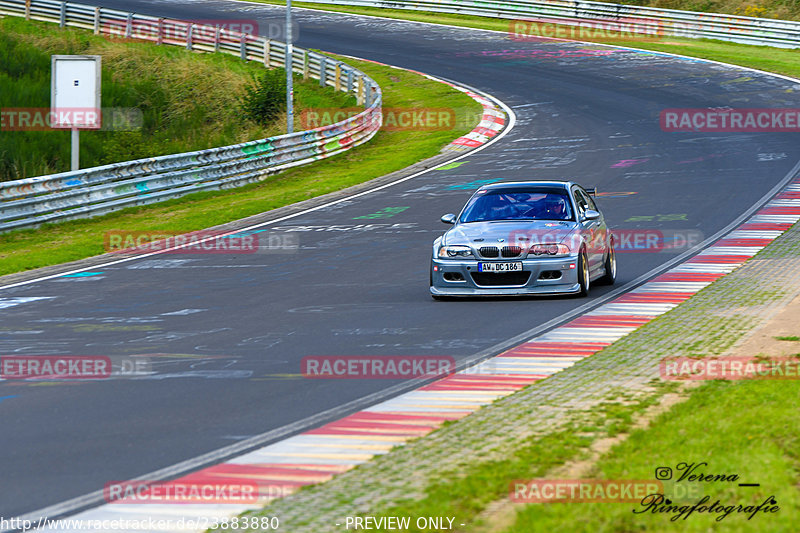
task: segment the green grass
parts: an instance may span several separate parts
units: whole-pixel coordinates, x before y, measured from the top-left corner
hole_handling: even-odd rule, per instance
[[[781,341],[800,341],[800,336],[776,336],[775,339]]]
[[[800,20],[800,4],[795,0],[621,0],[617,3],[654,7],[668,9],[675,9],[716,13],[724,13],[752,17],[772,18],[792,20]]]
[[[0,234],[0,275],[18,272],[93,256],[104,252],[104,234],[110,230],[188,232],[246,217],[351,186],[403,168],[436,154],[450,141],[468,131],[477,123],[481,108],[474,100],[444,84],[432,81],[416,74],[370,63],[341,58],[371,76],[383,89],[385,108],[453,108],[460,119],[459,126],[452,130],[436,131],[413,130],[381,131],[367,144],[335,157],[274,175],[259,183],[228,191],[198,193],[148,207],[130,208],[99,218],[65,222],[40,228]]]
[[[483,461],[477,459],[464,468],[438,475],[436,480],[428,486],[423,497],[399,501],[388,509],[382,510],[381,516],[442,516],[457,517],[457,523],[466,523],[467,527],[458,530],[470,531],[478,515],[492,502],[508,497],[510,484],[515,481],[542,477],[551,469],[568,461],[585,457],[587,448],[598,438],[615,436],[630,429],[634,417],[658,401],[655,397],[634,399],[622,391],[609,392],[607,400],[581,416],[585,420],[571,423],[567,429],[533,438],[517,446],[502,459]],[[673,383],[656,383],[663,392],[676,388]],[[424,531],[412,527],[409,531]],[[263,513],[268,514],[270,510],[268,506]]]
[[[583,479],[654,481],[656,468],[665,466],[673,469],[673,484],[665,483],[667,493],[685,495],[675,499],[675,506],[692,505],[707,495],[709,505],[719,500],[722,505],[757,505],[773,495],[780,509],[774,516],[761,514],[748,521],[744,515],[735,512],[720,522],[714,521],[720,514],[696,513],[684,520],[669,521],[675,513],[633,513],[647,508],[639,503],[604,502],[600,503],[565,502],[542,504],[520,504],[515,522],[504,533],[568,531],[573,532],[720,531],[793,532],[800,518],[800,492],[796,489],[800,476],[800,419],[795,412],[800,385],[797,381],[752,380],[735,382],[712,381],[693,391],[687,400],[655,418],[647,429],[630,430],[633,417],[655,402],[653,398],[629,402],[609,401],[588,412],[588,425],[574,425],[569,429],[535,438],[521,445],[504,459],[472,463],[460,471],[441,474],[430,484],[422,498],[410,498],[382,511],[380,516],[450,516],[467,525],[458,531],[490,530],[490,525],[478,516],[492,502],[507,498],[512,481],[548,477],[546,472],[571,460],[584,458],[586,449],[596,438],[631,431],[630,435],[594,464],[592,473]],[[695,473],[737,475],[739,481],[709,483],[677,481],[680,463],[703,463]],[[760,487],[739,487],[737,483],[760,483]]]
[[[611,480],[653,480],[656,467],[669,466],[675,474],[679,463],[709,463],[698,470],[708,474],[734,474],[740,477],[737,482],[717,482],[709,483],[681,481],[674,485],[696,491],[691,498],[676,500],[677,505],[693,504],[705,495],[709,496],[708,505],[719,499],[722,505],[756,505],[773,495],[780,509],[776,514],[766,515],[761,513],[748,521],[745,515],[734,512],[719,522],[715,520],[721,514],[695,513],[685,519],[669,520],[678,513],[633,513],[646,508],[637,503],[558,503],[526,505],[517,516],[516,522],[506,533],[518,533],[562,530],[565,524],[570,524],[570,531],[584,532],[677,531],[711,531],[795,532],[800,521],[800,493],[797,488],[800,477],[800,419],[797,415],[797,399],[800,395],[800,382],[754,380],[733,382],[710,381],[694,391],[686,402],[678,404],[654,420],[648,429],[635,431],[595,464],[595,478]],[[761,487],[739,487],[737,483],[759,483]]]
[[[754,46],[719,41],[668,37],[657,40],[590,39],[591,42],[631,47],[678,54],[724,62],[791,76],[800,77],[800,55],[794,50],[782,49],[764,46]],[[413,11],[394,9],[368,8],[322,4],[307,2],[293,2],[293,6],[314,9],[386,17],[407,20],[508,32],[512,29],[513,21],[505,19],[495,19],[477,16],[434,13],[422,13]],[[254,0],[267,4],[284,5],[280,0]],[[800,2],[792,2],[793,7],[798,8]],[[564,26],[564,30],[569,30],[570,26]]]
[[[611,3],[654,7],[665,9],[677,9],[691,11],[732,14],[751,17],[773,18],[791,20],[800,20],[800,3],[795,0],[620,0]],[[302,7],[314,6],[331,11],[342,11],[365,14],[375,14],[376,8],[364,8],[358,7],[315,4],[311,2],[293,2],[293,6]],[[278,0],[255,0],[284,6],[285,2]],[[409,13],[409,11],[401,10],[384,10],[379,11],[398,11],[404,13]],[[409,20],[425,20],[421,18],[409,18]],[[412,12],[414,17],[419,17],[419,13]],[[442,15],[433,15],[437,17]]]
[[[285,114],[281,113],[272,123],[262,126],[242,118],[240,100],[255,76],[264,73],[264,66],[224,54],[204,54],[192,53],[178,47],[96,36],[86,30],[60,29],[53,24],[8,17],[0,20],[0,108],[50,108],[51,54],[86,54],[102,56],[102,87],[101,104],[103,108],[132,108],[141,113],[143,124],[140,129],[131,131],[81,131],[81,168],[141,158],[222,146],[279,134],[285,132]],[[3,131],[0,135],[0,181],[18,179],[70,170],[70,134],[68,130],[42,131]],[[355,97],[322,87],[312,79],[304,82],[298,79],[295,89],[297,113],[307,108],[355,106]]]
[[[540,477],[553,467],[559,465],[585,450],[592,443],[589,438],[575,435],[574,428],[536,439],[517,449],[513,455],[505,459],[472,464],[466,470],[445,473],[427,489],[425,498],[398,501],[396,505],[382,511],[380,516],[389,517],[413,516],[409,531],[428,531],[416,528],[415,517],[456,517],[455,524],[469,522],[490,503],[507,496],[511,480]],[[270,510],[268,506],[263,512],[267,516]]]

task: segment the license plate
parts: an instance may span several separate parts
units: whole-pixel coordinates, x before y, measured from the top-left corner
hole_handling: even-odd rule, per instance
[[[496,272],[500,273],[505,272],[513,272],[522,271],[523,264],[520,262],[501,262],[497,263],[491,262],[493,263],[478,263],[478,272]]]

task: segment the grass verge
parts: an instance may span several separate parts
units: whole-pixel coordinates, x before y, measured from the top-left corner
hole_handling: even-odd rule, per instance
[[[242,117],[241,100],[254,78],[266,72],[262,64],[242,61],[231,55],[192,53],[175,46],[157,46],[151,43],[95,35],[85,30],[58,27],[54,24],[8,17],[0,20],[0,108],[37,108],[47,111],[50,107],[51,54],[101,55],[102,59],[101,107],[125,110],[132,120],[113,123],[107,113],[103,131],[84,130],[81,134],[81,164],[83,168],[147,157],[211,148],[280,134],[285,131],[285,112],[263,126]],[[16,114],[5,115],[0,127],[0,180],[11,180],[66,171],[70,169],[70,134],[68,130],[23,131],[11,130],[19,121]],[[328,88],[322,89],[314,80],[298,80],[295,91],[298,115],[305,109],[355,106],[355,97]]]
[[[339,58],[367,73],[382,87],[385,108],[452,108],[455,112],[457,124],[452,130],[432,131],[422,129],[381,131],[367,144],[335,157],[274,175],[261,182],[233,190],[197,193],[151,206],[127,209],[101,217],[44,226],[38,229],[16,231],[0,235],[0,275],[13,273],[90,257],[104,252],[104,235],[111,230],[182,232],[194,231],[246,217],[355,185],[400,169],[437,154],[450,141],[472,129],[479,119],[482,108],[470,97],[446,85],[409,72],[362,61]]]
[[[508,495],[510,480],[526,480],[543,477],[550,470],[576,458],[585,459],[588,447],[599,438],[612,437],[629,430],[635,417],[656,401],[652,397],[635,399],[627,396],[623,391],[608,396],[607,400],[577,417],[564,429],[532,438],[514,448],[508,456],[481,462],[469,463],[458,469],[439,474],[427,489],[424,498],[400,501],[382,512],[380,516],[409,516],[458,517],[459,522],[474,522],[477,516],[492,502],[502,499]],[[669,384],[661,384],[662,393],[675,388]],[[470,531],[469,527],[464,528],[458,527],[458,531]],[[425,531],[411,527],[410,531]]]
[[[787,20],[800,20],[800,6],[796,2],[784,0],[620,0],[614,3],[639,6],[645,6],[663,9],[674,9],[710,13],[732,14],[742,16],[750,17],[771,18]],[[308,2],[293,2],[293,6],[302,7],[315,4]],[[337,11],[344,9],[348,9],[352,7],[331,6],[328,10]],[[278,0],[255,0],[280,5],[284,5]],[[363,9],[365,15],[370,10],[375,8],[366,8],[356,7],[353,9]],[[405,10],[390,10],[407,13]]]
[[[800,492],[796,489],[800,471],[800,419],[797,415],[796,401],[800,394],[800,384],[796,381],[754,380],[735,382],[713,380],[692,391],[689,399],[656,418],[647,429],[633,431],[630,436],[595,464],[593,478],[612,480],[651,480],[655,478],[655,468],[670,467],[675,481],[687,468],[679,469],[681,463],[699,465],[693,473],[735,475],[737,480],[708,482],[683,480],[675,482],[676,493],[691,494],[689,498],[678,498],[671,505],[644,503],[556,503],[527,505],[517,516],[516,523],[505,531],[519,533],[557,530],[569,523],[571,531],[702,531],[795,532],[800,521]],[[776,513],[739,511],[739,507],[757,506],[771,497],[779,509]],[[707,507],[719,500],[719,506],[715,512],[696,510],[689,515],[690,507],[707,497]],[[759,483],[759,487],[740,487],[738,483]]]

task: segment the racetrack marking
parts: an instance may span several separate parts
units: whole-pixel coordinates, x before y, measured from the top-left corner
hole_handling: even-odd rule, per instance
[[[698,259],[702,262],[702,256],[711,255],[735,255],[752,257],[766,246],[764,243],[759,246],[727,246],[724,244],[738,244],[736,243],[729,243],[724,240],[719,242],[723,245],[713,247],[703,251]]]
[[[739,267],[741,263],[726,265],[718,265],[694,263],[690,264],[688,263],[669,271],[679,273],[691,272],[718,273],[727,274]]]
[[[547,333],[540,337],[543,340],[554,342],[609,342],[609,344],[623,337],[637,328],[630,328],[609,327],[599,328],[574,328],[562,327]]]
[[[56,297],[6,297],[4,298],[0,298],[0,310],[36,301],[51,299],[53,299]]]
[[[650,304],[618,303],[609,303],[586,314],[586,316],[607,315],[623,315],[640,316],[655,317],[668,311],[678,304]]]
[[[737,230],[732,232],[726,237],[727,239],[750,238],[764,239],[773,240],[782,234],[784,230],[775,230],[771,231],[761,230]]]
[[[658,282],[654,281],[644,285],[630,292],[665,292],[663,291],[680,292],[695,293],[712,283],[712,281],[702,282],[680,281],[664,281]]]
[[[158,316],[180,316],[192,314],[206,311],[209,309],[183,309],[177,311],[162,313]]]
[[[795,223],[800,220],[800,216],[790,215],[765,214],[763,215],[754,216],[751,220],[751,223],[785,223],[791,225]]]

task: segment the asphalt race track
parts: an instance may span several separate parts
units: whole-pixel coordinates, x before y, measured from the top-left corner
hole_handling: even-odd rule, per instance
[[[0,290],[0,355],[106,355],[121,361],[145,361],[153,373],[145,378],[51,383],[0,381],[0,484],[0,517],[22,515],[100,489],[108,481],[131,479],[309,417],[398,384],[387,380],[312,380],[299,377],[301,358],[311,355],[448,355],[458,360],[493,351],[506,341],[587,303],[587,299],[563,298],[434,302],[427,293],[430,244],[445,228],[438,217],[459,210],[481,179],[571,179],[609,194],[597,199],[612,228],[673,230],[708,237],[727,226],[787,175],[800,158],[796,133],[667,133],[659,128],[659,112],[666,108],[745,107],[796,107],[798,85],[784,80],[714,64],[650,53],[563,42],[514,42],[503,34],[298,10],[299,46],[358,56],[429,73],[488,92],[510,106],[518,118],[515,128],[497,143],[466,157],[458,168],[438,170],[364,196],[269,226],[261,235],[294,240],[300,247],[294,252],[241,254],[166,254],[98,268],[83,276],[63,277]],[[283,9],[235,2],[173,1],[107,1],[105,7],[185,19],[278,19]],[[647,253],[619,253],[619,286],[673,259],[682,249]],[[595,286],[588,301],[597,301],[612,288]]]

